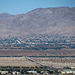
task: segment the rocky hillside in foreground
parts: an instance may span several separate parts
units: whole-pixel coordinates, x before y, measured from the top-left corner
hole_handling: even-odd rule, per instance
[[[55,7],[53,8],[39,8],[31,11],[26,14],[13,15],[6,13],[4,13],[0,14],[0,37],[5,37],[9,35],[12,36],[22,36],[28,34],[34,33],[35,34],[50,34],[48,35],[52,34],[56,34],[69,35],[75,35],[75,7],[70,8],[68,7]]]

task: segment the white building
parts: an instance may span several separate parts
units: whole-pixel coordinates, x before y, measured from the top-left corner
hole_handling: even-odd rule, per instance
[[[1,74],[8,74],[8,71],[0,71]]]
[[[38,72],[36,71],[28,71],[26,72],[36,74]]]

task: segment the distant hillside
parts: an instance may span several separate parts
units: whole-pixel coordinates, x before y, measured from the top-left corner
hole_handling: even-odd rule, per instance
[[[48,35],[52,34],[56,34],[67,35],[75,35],[75,7],[70,8],[68,7],[56,7],[52,8],[39,8],[31,11],[26,14],[13,15],[7,14],[9,13],[4,13],[0,14],[0,37],[5,37],[9,35],[12,36],[22,36],[28,34],[34,33],[35,34],[50,34]]]

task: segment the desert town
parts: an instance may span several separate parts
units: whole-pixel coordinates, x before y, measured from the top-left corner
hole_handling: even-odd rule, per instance
[[[37,74],[42,75],[75,75],[75,58],[71,58],[71,56],[68,60],[68,56],[66,59],[66,57],[64,58],[60,58],[56,57],[57,58],[53,57],[54,58],[47,57],[43,58],[45,57],[28,57],[22,56],[24,57],[0,57],[0,74],[3,75],[34,75],[32,74],[37,75]]]

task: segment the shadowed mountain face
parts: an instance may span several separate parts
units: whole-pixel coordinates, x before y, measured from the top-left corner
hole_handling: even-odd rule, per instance
[[[9,35],[12,36],[22,36],[28,34],[32,34],[30,33],[35,34],[50,34],[48,35],[52,34],[56,34],[69,35],[75,35],[75,7],[71,8],[67,7],[57,7],[55,8],[40,8],[33,10],[26,14],[13,15],[7,14],[9,13],[4,13],[0,14],[0,37],[5,37]]]

